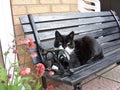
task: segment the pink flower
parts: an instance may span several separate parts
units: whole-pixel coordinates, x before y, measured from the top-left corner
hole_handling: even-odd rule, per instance
[[[36,52],[34,52],[29,55],[33,58],[38,56]]]
[[[46,89],[47,90],[54,90],[54,89],[53,85],[49,85]]]
[[[29,38],[24,38],[26,39],[23,39],[19,42],[22,44],[28,44],[30,42]]]
[[[21,44],[25,44],[29,46],[26,48],[33,49],[35,46],[34,41],[30,38],[26,38],[20,41]]]
[[[49,75],[52,76],[55,74],[54,71],[49,71]]]
[[[9,74],[6,76],[10,79],[12,76],[13,75]]]
[[[42,76],[45,72],[45,66],[41,63],[39,63],[35,65],[35,69],[36,73],[38,76]]]
[[[22,76],[29,75],[31,70],[30,68],[23,68],[20,72],[21,77]]]

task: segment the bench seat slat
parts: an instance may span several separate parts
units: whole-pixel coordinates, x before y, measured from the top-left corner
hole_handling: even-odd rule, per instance
[[[120,38],[120,34],[118,33],[119,34],[114,34],[103,37],[97,39],[99,43],[103,43],[117,39],[119,39]]]
[[[120,40],[114,40],[116,41],[108,42],[103,44],[102,47],[104,49],[111,47],[115,45],[120,44]]]
[[[120,61],[120,54],[119,56],[120,51],[118,51],[106,57],[102,60],[95,63],[90,66],[88,66],[89,68],[88,70],[87,67],[82,70],[78,70],[80,71],[76,73],[70,77],[58,78],[56,78],[56,80],[61,81],[67,83],[71,85],[74,85],[78,83],[89,76],[103,69],[104,68],[105,68],[111,65],[116,62]],[[82,71],[84,72],[81,72]]]
[[[114,63],[118,62],[119,60],[120,62],[120,55],[119,54],[120,52],[117,52],[108,57],[105,57],[101,63],[97,62],[99,63],[95,63],[95,65],[87,70],[81,73],[77,74],[74,76],[72,76],[73,79],[70,78],[65,81],[70,81],[68,80],[72,81],[72,84],[76,84],[79,83],[79,79],[80,81],[89,76],[107,67],[113,64]]]
[[[104,54],[111,52],[113,52],[115,50],[120,48],[120,43],[118,44],[117,44],[111,47],[104,49],[103,50]]]
[[[112,14],[108,11],[104,11],[106,12],[98,13],[100,12],[94,13],[94,12],[91,14],[86,13],[88,14],[85,13],[73,13],[59,14],[54,14],[44,15],[46,14],[42,15],[38,15],[34,16],[34,21],[37,22],[51,21],[56,20],[61,20],[68,19],[81,18],[88,17],[92,17],[103,16],[110,15]],[[28,17],[26,16],[22,16],[21,15],[20,20],[22,24],[29,23]]]

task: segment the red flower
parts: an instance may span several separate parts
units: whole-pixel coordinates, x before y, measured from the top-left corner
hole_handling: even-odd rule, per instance
[[[36,74],[39,76],[42,76],[45,72],[45,66],[41,63],[39,63],[35,65]]]
[[[25,44],[29,46],[26,48],[33,49],[35,46],[34,41],[30,38],[26,38],[20,41],[21,44]]]
[[[28,44],[30,49],[32,49],[36,46],[35,45],[32,39],[30,37],[29,40],[29,44]]]
[[[51,85],[47,87],[46,90],[54,90],[54,87]]]
[[[33,58],[38,56],[36,52],[34,52],[29,55]]]
[[[31,70],[30,68],[23,68],[20,72],[21,77],[22,76],[29,75]]]

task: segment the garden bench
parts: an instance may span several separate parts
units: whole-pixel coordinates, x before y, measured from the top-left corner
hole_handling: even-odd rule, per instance
[[[44,61],[43,57],[42,56],[42,51],[41,47],[46,48],[44,49],[49,49],[54,47],[54,39],[55,35],[54,35],[56,30],[61,32],[63,34],[67,34],[72,31],[76,32],[75,33],[75,37],[74,39],[80,38],[86,35],[88,35],[96,38],[97,40],[101,45],[103,49],[104,57],[103,59],[98,61],[94,63],[84,65],[77,68],[75,68],[75,72],[71,76],[61,77],[59,75],[49,76],[47,75],[45,76],[56,81],[62,82],[71,85],[73,85],[75,90],[82,90],[80,85],[81,81],[94,74],[102,70],[115,63],[116,63],[120,62],[120,25],[118,17],[115,12],[111,10],[111,11],[94,12],[82,13],[70,13],[48,14],[42,15],[44,14],[38,15],[31,15],[21,16],[20,19],[21,24],[24,32],[25,38],[31,38],[35,41],[36,45],[36,49],[32,51],[37,51],[39,55],[38,57],[32,59],[34,64],[41,62],[40,60]],[[46,86],[45,77],[41,78],[43,79],[44,88],[46,88]]]

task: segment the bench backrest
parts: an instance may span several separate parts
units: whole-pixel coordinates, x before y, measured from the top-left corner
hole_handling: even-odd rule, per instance
[[[76,32],[75,33],[75,39],[83,37],[85,35],[87,35],[95,37],[102,46],[105,54],[106,53],[112,51],[118,48],[120,48],[120,24],[116,15],[114,11],[103,11],[105,12],[100,12],[82,13],[71,13],[57,14],[39,15],[35,15],[33,16],[33,20],[35,25],[38,36],[41,42],[40,42],[45,49],[53,48],[54,46],[54,39],[55,35],[54,34],[56,30],[61,32],[63,34],[67,34],[72,31]],[[22,16],[24,17],[20,17],[20,20],[24,31],[25,37],[26,38],[33,38],[31,39],[35,40],[33,33],[33,32],[28,16]]]

